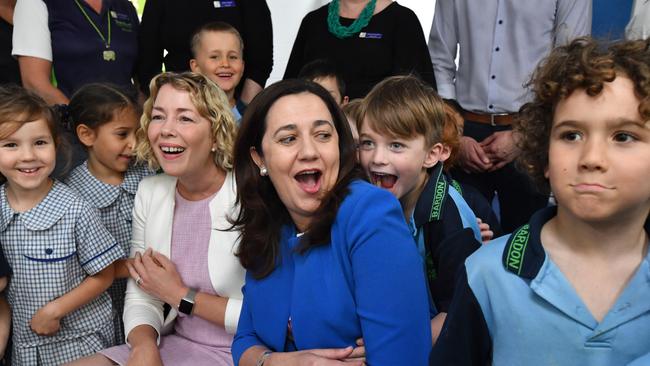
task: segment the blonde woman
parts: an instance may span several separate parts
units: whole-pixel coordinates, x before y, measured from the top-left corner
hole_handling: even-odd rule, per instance
[[[165,173],[143,179],[135,197],[131,255],[134,261],[128,266],[131,277],[127,287],[124,316],[127,345],[113,347],[75,364],[136,365],[232,365],[230,348],[241,310],[244,271],[234,254],[238,245],[238,233],[230,230],[227,218],[235,213],[235,183],[231,170],[235,124],[225,95],[214,83],[203,76],[192,73],[163,73],[153,79],[150,86],[151,96],[145,104],[136,152],[139,158],[148,162],[152,168],[161,168]],[[164,318],[163,303],[171,304],[172,310]]]

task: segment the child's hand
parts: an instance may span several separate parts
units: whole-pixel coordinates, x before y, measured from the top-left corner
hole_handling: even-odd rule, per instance
[[[483,243],[486,243],[492,239],[494,235],[493,231],[490,230],[490,228],[489,224],[485,223],[483,223],[481,219],[477,217],[477,221],[479,226],[481,237]]]
[[[56,334],[59,330],[61,317],[58,312],[56,304],[53,301],[48,303],[37,311],[32,318],[30,324],[31,329],[38,335],[48,336]]]

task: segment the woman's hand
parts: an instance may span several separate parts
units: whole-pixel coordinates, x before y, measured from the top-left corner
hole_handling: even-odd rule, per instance
[[[135,346],[132,348],[127,361],[127,366],[161,366],[163,365],[158,348],[155,343],[148,343]]]
[[[361,366],[365,365],[364,360],[351,360],[350,358],[355,350],[351,347],[347,347],[342,349],[315,349],[293,352],[273,352],[263,365],[268,366],[307,366]]]
[[[50,336],[56,334],[60,328],[60,324],[61,316],[54,301],[51,301],[39,309],[37,311],[31,319],[30,324],[31,329],[37,334],[43,336]]]
[[[183,297],[187,293],[188,289],[183,283],[180,276],[177,271],[175,265],[165,256],[148,248],[143,254],[136,253],[135,257],[132,262],[126,262],[131,277],[136,281],[141,289],[150,295],[155,297],[173,306],[178,305]]]

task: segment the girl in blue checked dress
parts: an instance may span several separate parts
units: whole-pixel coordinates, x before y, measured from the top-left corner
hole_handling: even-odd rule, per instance
[[[0,179],[4,181],[0,188],[0,240],[3,252],[12,270],[7,297],[13,313],[13,348],[12,361],[14,365],[58,365],[95,352],[113,343],[112,303],[105,291],[113,281],[113,262],[125,256],[123,251],[102,224],[94,209],[67,186],[49,177],[54,169],[57,141],[54,115],[41,98],[19,87],[1,87],[0,92]]]
[[[84,199],[98,210],[102,222],[117,241],[125,256],[130,253],[131,225],[134,199],[140,180],[150,172],[146,166],[132,164],[133,148],[135,144],[135,132],[138,126],[139,112],[134,97],[118,87],[107,84],[89,84],[76,91],[69,104],[69,116],[77,137],[88,153],[88,159],[71,172],[65,182]],[[116,280],[108,291],[111,297],[114,311],[114,325],[116,344],[124,344],[124,326],[122,320],[127,272],[120,275],[120,269],[125,267],[118,265],[116,269]]]

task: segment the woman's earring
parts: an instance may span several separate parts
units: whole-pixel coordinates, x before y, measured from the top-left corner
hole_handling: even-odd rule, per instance
[[[266,176],[268,175],[268,171],[266,167],[261,167],[260,170],[260,175],[262,176]]]
[[[212,147],[211,150],[211,152],[216,152],[216,147]]]

